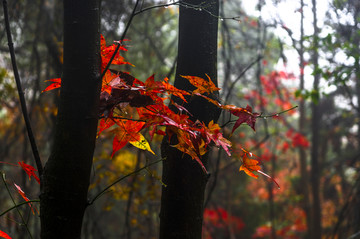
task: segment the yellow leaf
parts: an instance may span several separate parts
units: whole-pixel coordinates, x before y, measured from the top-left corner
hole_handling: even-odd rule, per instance
[[[134,146],[140,149],[146,150],[154,154],[155,156],[155,154],[152,150],[148,142],[145,138],[141,133],[139,133],[140,139],[137,141],[129,141],[129,143],[130,143]]]

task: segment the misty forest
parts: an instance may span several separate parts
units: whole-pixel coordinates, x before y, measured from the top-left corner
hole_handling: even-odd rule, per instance
[[[111,239],[115,238],[138,239],[360,239],[360,2],[356,0],[157,0],[1,0],[0,27],[0,239]]]

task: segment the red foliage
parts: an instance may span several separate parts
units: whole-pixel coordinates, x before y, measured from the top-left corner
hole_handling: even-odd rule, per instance
[[[182,106],[172,101],[171,95],[180,98],[183,102],[187,102],[186,97],[190,97],[195,95],[204,98],[218,107],[229,112],[238,118],[233,126],[232,133],[243,123],[248,124],[255,132],[255,123],[260,114],[253,112],[252,107],[248,106],[245,108],[237,107],[233,105],[222,105],[217,101],[208,97],[208,95],[220,90],[212,81],[208,75],[205,76],[209,79],[204,79],[198,76],[181,76],[186,79],[196,88],[190,92],[178,89],[169,83],[167,78],[161,81],[155,81],[154,75],[150,76],[145,82],[140,81],[126,72],[111,69],[106,71],[102,80],[102,88],[100,96],[100,118],[98,135],[109,128],[114,135],[112,156],[129,142],[135,146],[152,152],[146,141],[140,132],[142,129],[149,128],[150,135],[151,139],[156,132],[162,136],[165,132],[157,130],[157,126],[166,126],[166,132],[169,137],[176,135],[178,142],[174,147],[189,155],[200,164],[203,169],[206,170],[202,164],[200,158],[208,149],[211,143],[223,148],[228,155],[231,155],[230,151],[231,143],[223,137],[218,124],[211,122],[207,125],[199,121],[194,122],[190,120],[190,113]],[[107,46],[104,37],[101,35],[101,70],[104,71],[116,49],[117,44]],[[252,159],[248,159],[244,156],[242,170],[254,177],[252,172],[256,171],[268,177],[269,176],[259,171],[260,167],[252,163],[257,160]],[[131,65],[131,63],[125,61],[123,57],[118,53],[116,53],[111,65],[121,65],[126,64]],[[60,87],[61,80],[56,78],[56,82],[49,86],[46,90],[48,90]],[[127,114],[129,108],[136,108],[137,114],[137,118],[133,113]],[[177,109],[177,113],[170,109],[166,102],[170,102],[171,106]],[[119,50],[127,51],[122,45]]]
[[[40,180],[38,176],[37,176],[35,172],[38,171],[35,168],[30,165],[27,164],[22,161],[23,162],[18,162],[19,164],[29,177],[29,179],[30,181],[31,177],[34,177],[39,184],[40,184]]]
[[[61,86],[61,78],[57,78],[55,79],[51,79],[44,82],[55,82],[51,84],[42,91],[43,92],[49,91],[54,89],[62,87]]]
[[[240,233],[245,226],[245,225],[242,219],[231,214],[223,208],[220,207],[215,209],[210,209],[206,208],[204,211],[204,216],[203,214],[204,220],[204,238],[208,239],[212,239],[212,234],[216,234],[215,231],[216,230],[220,231],[225,232],[231,228],[233,234],[234,233]]]
[[[290,213],[288,213],[289,218],[286,218],[286,221],[278,227],[274,229],[276,234],[279,238],[290,239],[298,239],[302,238],[303,234],[307,229],[305,221],[306,221],[306,217],[305,212],[301,209],[297,207],[290,207],[286,210]],[[272,229],[270,225],[264,225],[257,228],[255,233],[252,236],[252,238],[269,238],[271,237]]]
[[[286,134],[286,137],[290,139],[293,147],[300,147],[307,148],[311,145],[310,144],[306,137],[302,134],[298,132],[294,132],[293,130],[288,130]]]
[[[0,237],[3,238],[8,239],[12,239],[9,235],[4,232],[0,230]]]
[[[296,133],[293,137],[293,141],[292,143],[294,147],[302,147],[306,148],[309,147],[310,143],[309,142],[306,138],[305,136],[300,133]]]
[[[228,109],[231,113],[232,114],[238,117],[238,119],[235,124],[232,130],[232,134],[234,132],[236,128],[238,128],[241,124],[245,123],[248,124],[255,132],[255,125],[257,117],[261,115],[258,113],[253,113],[252,110],[252,106],[251,108],[248,104],[247,107],[245,109],[243,108],[234,107],[230,106],[224,106],[223,109]]]

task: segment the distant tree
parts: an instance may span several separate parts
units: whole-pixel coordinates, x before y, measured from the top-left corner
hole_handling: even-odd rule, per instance
[[[320,167],[319,163],[320,125],[320,112],[318,102],[318,98],[314,98],[317,99],[312,102],[312,119],[311,123],[312,135],[311,145],[312,143],[311,154],[311,173],[310,177],[313,201],[312,202],[312,217],[311,224],[312,228],[311,233],[312,233],[311,238],[316,239],[320,239],[322,230],[321,223],[321,216],[320,193]],[[317,19],[317,0],[312,0],[313,22],[314,32],[313,37],[314,39],[312,57],[312,62],[315,69],[319,67],[319,45],[318,43],[319,31]],[[315,72],[314,77],[313,90],[317,96],[319,94],[319,88],[320,74]]]

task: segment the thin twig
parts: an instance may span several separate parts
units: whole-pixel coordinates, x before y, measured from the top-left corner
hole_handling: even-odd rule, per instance
[[[41,161],[34,136],[31,126],[29,117],[26,105],[26,103],[23,90],[22,89],[20,77],[18,71],[14,49],[11,33],[10,29],[9,18],[8,14],[7,1],[3,0],[3,4],[5,24],[6,31],[8,42],[9,49],[14,73],[14,75],[17,87],[20,103],[27,131],[33,154],[39,175],[40,180],[41,180],[43,171],[43,169]]]
[[[232,83],[230,87],[229,88],[228,93],[225,98],[225,102],[227,102],[229,98],[233,88],[234,88],[235,85],[245,74],[253,65],[262,59],[262,57],[260,54],[259,56],[247,65],[238,76]]]
[[[299,107],[297,106],[293,106],[295,107],[292,107],[283,111],[269,115],[265,115],[261,114],[255,118],[260,118],[265,119],[274,117],[278,117],[280,115],[295,109]],[[226,122],[226,123],[221,126],[221,128],[223,128],[227,125],[231,123],[233,123],[237,121],[237,119],[235,120],[230,120]]]
[[[112,183],[106,187],[94,196],[94,198],[89,201],[88,204],[88,205],[92,205],[95,201],[103,195],[113,186],[121,181],[134,174],[136,174],[147,168],[164,160],[165,159],[161,159],[156,161],[155,161],[146,165],[145,166],[134,171],[116,180]]]
[[[31,203],[36,202],[40,203],[40,200],[39,199],[35,199],[35,200],[24,201],[20,203],[18,203],[12,207],[9,208],[0,214],[0,217],[6,214],[10,211],[18,207]]]
[[[273,117],[276,117],[280,115],[281,114],[283,114],[290,111],[296,109],[294,108],[298,108],[298,106],[293,106],[295,107],[292,107],[288,109],[274,114],[268,115],[262,115],[262,114],[256,118],[261,118],[265,119]]]
[[[102,80],[105,75],[105,74],[109,68],[112,62],[119,50],[122,45],[122,41],[124,40],[128,30],[135,15],[136,10],[138,5],[140,1],[141,0],[137,0],[133,9],[133,11],[128,22],[117,46],[113,54],[104,70],[101,75],[101,76],[100,80],[101,78]]]
[[[179,5],[177,6],[181,5],[180,2],[181,1],[176,1],[178,2],[174,2],[165,4],[161,4],[152,6],[145,8],[143,8],[138,11],[134,13],[134,17],[135,16],[144,12],[150,10],[157,8],[161,8],[164,7],[164,8],[175,5]]]
[[[2,180],[11,199],[22,221],[22,222],[26,229],[31,239],[33,239],[32,235],[25,220],[23,216],[18,208],[18,206],[14,199],[6,182],[5,175],[5,173],[2,173]]]

